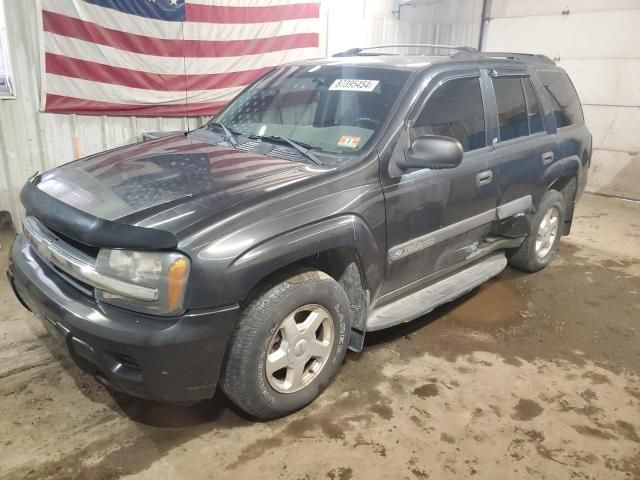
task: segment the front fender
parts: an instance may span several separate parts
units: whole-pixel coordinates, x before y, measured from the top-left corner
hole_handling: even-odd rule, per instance
[[[227,270],[225,277],[226,281],[226,296],[240,302],[264,278],[280,269],[297,261],[328,250],[341,247],[352,247],[357,253],[363,269],[364,281],[367,288],[375,290],[381,284],[384,273],[384,254],[378,247],[373,234],[363,219],[356,215],[350,214],[331,218],[284,233],[258,244],[235,259]]]

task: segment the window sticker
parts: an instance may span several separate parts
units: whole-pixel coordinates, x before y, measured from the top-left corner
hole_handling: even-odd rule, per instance
[[[377,80],[347,79],[336,79],[329,88],[329,90],[338,91],[349,91],[368,92],[372,92],[380,82]]]
[[[349,148],[353,149],[357,148],[358,144],[360,143],[361,137],[357,136],[352,136],[344,135],[342,136],[341,136],[338,142],[338,146],[341,147]]]

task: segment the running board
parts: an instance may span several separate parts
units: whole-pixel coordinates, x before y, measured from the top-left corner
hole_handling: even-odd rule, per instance
[[[388,304],[375,309],[369,314],[366,327],[368,331],[375,331],[413,320],[467,293],[500,273],[505,269],[507,262],[504,252],[500,252],[485,259],[459,272],[421,290]]]

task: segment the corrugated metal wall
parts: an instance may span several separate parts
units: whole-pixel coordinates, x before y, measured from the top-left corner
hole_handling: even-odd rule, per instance
[[[395,15],[389,15],[388,10],[374,1],[367,1],[368,9],[368,20],[367,41],[369,45],[396,43],[426,43],[478,47],[482,0],[445,0],[415,1],[400,10],[400,22]]]
[[[640,0],[535,0],[490,0],[488,15],[490,19],[486,27],[484,49],[498,51],[516,51],[546,54],[567,70],[574,82],[583,104],[586,120],[594,138],[594,153],[588,191],[640,200]]]
[[[20,190],[25,181],[37,171],[41,172],[79,157],[141,140],[141,132],[179,130],[187,128],[187,120],[171,118],[99,117],[40,113],[40,56],[38,35],[40,20],[38,13],[38,0],[0,0],[4,4],[14,71],[17,94],[16,100],[0,100],[0,211],[9,211],[17,227],[21,225],[22,211],[18,198]],[[384,43],[413,42],[477,45],[482,0],[437,0],[414,2],[423,6],[403,7],[400,20],[392,13],[397,7],[399,0],[322,0],[321,13],[324,28],[321,32],[321,54],[330,54],[352,47]],[[205,119],[189,119],[191,128]]]
[[[415,0],[403,7],[398,15],[397,10],[400,2],[407,4],[406,0],[324,0],[323,4],[325,12],[327,25],[325,42],[328,55],[351,47],[405,43],[431,43],[454,45],[478,46],[482,0]],[[402,53],[412,53],[425,52],[424,48],[414,52],[403,48]]]

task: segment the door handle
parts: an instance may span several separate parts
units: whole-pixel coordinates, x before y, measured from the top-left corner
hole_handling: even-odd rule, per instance
[[[487,170],[482,172],[481,172],[476,175],[476,182],[477,186],[483,186],[488,184],[492,182],[493,178],[493,174],[492,170]]]
[[[554,161],[554,154],[551,150],[550,152],[546,152],[542,154],[542,161],[543,165],[546,165]]]

